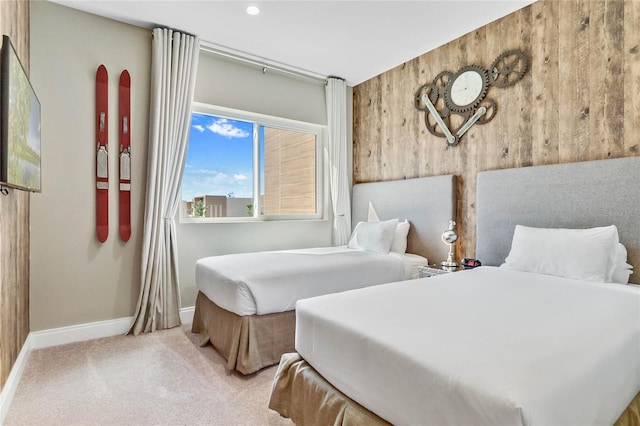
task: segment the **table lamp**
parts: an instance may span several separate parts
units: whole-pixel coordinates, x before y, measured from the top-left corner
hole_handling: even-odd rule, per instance
[[[454,258],[454,245],[458,238],[455,228],[456,222],[452,220],[449,221],[449,225],[448,229],[443,232],[441,238],[444,243],[449,245],[449,252],[447,260],[441,262],[442,269],[452,271],[457,269],[459,265]]]

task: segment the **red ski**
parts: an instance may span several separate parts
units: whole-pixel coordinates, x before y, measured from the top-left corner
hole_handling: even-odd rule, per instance
[[[96,77],[96,136],[97,142],[96,165],[96,233],[97,237],[100,242],[106,242],[108,235],[108,189],[109,185],[108,172],[108,152],[107,148],[108,142],[108,74],[105,65],[100,65],[97,70]]]
[[[119,186],[119,231],[121,240],[125,242],[129,240],[131,233],[130,210],[131,170],[130,128],[131,130],[130,111],[130,76],[127,70],[123,70],[120,76],[119,85],[119,133],[120,137]]]

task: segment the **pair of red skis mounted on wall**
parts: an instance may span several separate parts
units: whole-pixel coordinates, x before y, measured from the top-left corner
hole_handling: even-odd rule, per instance
[[[99,242],[105,242],[108,236],[109,226],[109,195],[108,156],[108,74],[105,65],[100,65],[97,70],[96,77],[96,136],[97,142],[96,165],[96,234]],[[120,76],[119,85],[119,142],[120,146],[119,161],[119,231],[121,240],[127,242],[131,236],[130,210],[131,168],[130,123],[130,76],[128,70],[123,70]]]

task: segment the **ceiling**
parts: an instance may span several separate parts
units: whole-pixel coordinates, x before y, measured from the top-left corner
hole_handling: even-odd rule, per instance
[[[460,0],[438,1],[433,0],[411,1],[283,1],[137,0],[49,0],[59,4],[146,28],[164,26],[198,35],[203,46],[251,59],[260,63],[321,78],[336,76],[344,78],[350,86],[354,86],[373,77],[527,5],[535,0]],[[248,5],[257,5],[261,9],[258,16],[250,16],[244,11]]]

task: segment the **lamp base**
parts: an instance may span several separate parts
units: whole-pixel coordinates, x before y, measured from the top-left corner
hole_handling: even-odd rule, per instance
[[[458,269],[459,268],[459,264],[457,262],[448,260],[446,261],[442,261],[441,264],[441,268],[444,270],[450,271],[454,271]]]

